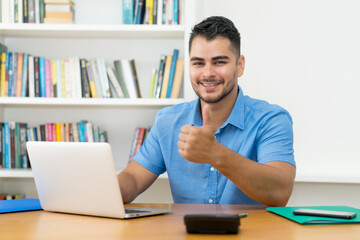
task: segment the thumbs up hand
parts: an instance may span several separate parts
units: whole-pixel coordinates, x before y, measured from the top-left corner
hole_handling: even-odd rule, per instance
[[[215,137],[215,132],[216,130],[212,127],[210,117],[209,109],[207,104],[205,104],[202,109],[203,126],[197,127],[189,125],[185,125],[181,128],[181,132],[179,135],[179,139],[178,143],[179,151],[180,156],[191,162],[200,163],[212,163],[216,158],[216,150],[219,143],[217,141]]]

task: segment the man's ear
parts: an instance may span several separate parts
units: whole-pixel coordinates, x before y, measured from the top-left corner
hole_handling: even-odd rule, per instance
[[[240,56],[237,63],[238,66],[237,77],[241,77],[243,75],[245,66],[245,59],[244,55],[240,55]]]

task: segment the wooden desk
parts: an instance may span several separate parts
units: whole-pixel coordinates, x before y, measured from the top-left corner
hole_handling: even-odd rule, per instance
[[[16,213],[0,214],[0,239],[9,240],[17,239],[21,240],[44,239],[48,240],[57,239],[65,240],[80,239],[98,239],[102,240],[113,239],[145,239],[149,240],[154,239],[158,240],[167,239],[175,240],[178,239],[238,239],[247,240],[251,239],[258,240],[265,239],[269,240],[274,239],[279,240],[314,239],[319,240],[360,239],[360,225],[355,224],[343,225],[332,225],[304,226],[288,220],[267,211],[262,207],[256,206],[234,205],[161,204],[129,204],[132,206],[138,206],[169,209],[173,209],[173,214],[126,220],[122,220],[106,218],[85,216],[37,211]],[[217,235],[187,234],[183,220],[184,215],[190,213],[238,213],[240,212],[249,212],[248,217],[241,219],[240,232],[236,235]]]

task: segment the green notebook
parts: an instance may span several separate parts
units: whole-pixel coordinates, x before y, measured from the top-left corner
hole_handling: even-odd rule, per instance
[[[307,225],[322,224],[349,224],[360,223],[360,209],[350,207],[346,206],[305,206],[301,207],[297,206],[298,207],[271,207],[265,208],[269,211],[289,219],[298,223]],[[351,212],[355,212],[356,214],[355,218],[349,219],[333,218],[325,217],[307,216],[293,215],[293,211],[300,208],[314,209],[325,210],[338,211]]]

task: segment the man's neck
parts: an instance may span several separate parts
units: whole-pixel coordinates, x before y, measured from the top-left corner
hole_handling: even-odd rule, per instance
[[[236,87],[236,91],[233,91],[228,95],[220,101],[216,103],[206,103],[202,101],[201,102],[201,108],[206,104],[208,105],[209,115],[212,127],[217,130],[218,129],[225,123],[231,113],[236,101],[238,92]]]

